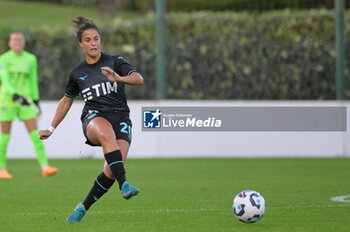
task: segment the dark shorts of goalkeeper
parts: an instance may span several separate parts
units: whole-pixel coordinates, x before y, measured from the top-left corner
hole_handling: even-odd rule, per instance
[[[91,120],[97,117],[101,117],[105,119],[109,122],[110,122],[112,126],[116,136],[116,139],[122,139],[128,142],[130,146],[132,139],[132,135],[131,131],[132,127],[132,123],[129,117],[129,113],[127,112],[106,112],[102,113],[98,112],[93,112],[88,114],[82,118],[82,124],[84,135],[86,139],[85,143],[91,146],[101,146],[99,145],[94,144],[88,140],[87,136],[86,129]]]
[[[17,118],[22,121],[37,118],[38,116],[38,114],[37,109],[34,104],[31,104],[27,106],[23,106],[18,103],[18,106],[10,106],[0,105],[0,121],[2,122],[9,121],[13,121]]]

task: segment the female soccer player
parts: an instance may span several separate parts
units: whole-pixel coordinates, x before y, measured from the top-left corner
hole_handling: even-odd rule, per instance
[[[48,159],[47,159],[43,142],[39,139],[36,119],[38,115],[36,107],[38,107],[39,95],[37,79],[37,60],[34,55],[24,50],[25,42],[23,34],[19,32],[15,32],[10,34],[9,44],[10,50],[0,56],[0,73],[2,84],[0,94],[0,120],[1,124],[0,147],[0,178],[12,179],[12,175],[7,172],[6,167],[6,154],[8,145],[10,138],[10,132],[12,123],[17,117],[24,122],[30,137],[33,143],[35,151],[42,169],[42,174],[44,177],[48,177],[56,173],[57,169],[48,165]]]
[[[114,56],[101,53],[100,48],[100,33],[99,29],[91,20],[81,17],[77,17],[74,21],[76,28],[76,32],[79,43],[85,55],[85,61],[75,68],[68,77],[65,95],[60,101],[53,119],[51,125],[48,130],[41,130],[39,133],[41,139],[47,139],[63,119],[69,110],[76,96],[80,93],[85,101],[85,105],[82,112],[81,118],[84,134],[87,140],[86,143],[93,146],[102,146],[105,160],[104,170],[96,179],[91,189],[86,198],[83,202],[78,204],[73,213],[67,217],[67,222],[80,222],[88,209],[105,193],[106,193],[117,179],[123,198],[128,199],[138,194],[139,190],[126,182],[124,164],[131,141],[131,122],[129,118],[129,111],[124,90],[124,84],[135,85],[139,85],[143,84],[143,79],[122,56],[118,55]]]

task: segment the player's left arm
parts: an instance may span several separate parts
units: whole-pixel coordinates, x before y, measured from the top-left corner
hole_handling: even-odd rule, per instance
[[[29,79],[30,81],[30,85],[32,96],[32,100],[34,101],[38,101],[39,99],[39,95],[38,80],[37,65],[37,61],[36,57],[33,57],[33,60],[30,69]]]
[[[105,75],[110,81],[114,82],[118,82],[131,85],[142,85],[143,83],[143,78],[128,62],[128,61],[118,54],[115,58],[114,70],[108,67],[102,67],[101,70],[104,76]]]
[[[118,82],[127,84],[132,85],[142,85],[144,81],[142,76],[137,72],[133,72],[130,74],[126,76],[121,76],[112,70],[108,67],[103,67],[101,68],[103,75],[105,75],[110,81],[114,82]]]
[[[38,81],[37,64],[37,60],[35,56],[33,57],[33,61],[30,68],[29,79],[30,82],[31,96],[34,103],[37,108],[39,117],[41,114],[41,109],[39,105],[39,94]]]

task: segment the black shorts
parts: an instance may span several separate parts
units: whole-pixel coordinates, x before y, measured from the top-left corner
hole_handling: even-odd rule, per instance
[[[84,135],[86,139],[86,144],[93,146],[99,146],[101,145],[96,145],[90,142],[87,137],[86,130],[87,126],[92,119],[97,117],[101,117],[105,119],[109,122],[111,123],[117,139],[121,139],[126,140],[130,145],[131,143],[132,137],[132,133],[131,131],[132,127],[132,123],[129,117],[129,112],[106,112],[102,113],[98,112],[92,112],[88,114],[82,119],[82,123]]]

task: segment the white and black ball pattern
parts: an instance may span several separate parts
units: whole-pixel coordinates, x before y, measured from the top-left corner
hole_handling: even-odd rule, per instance
[[[265,212],[265,201],[262,195],[259,193],[255,191],[251,190],[247,190],[240,192],[234,199],[232,209],[235,216],[241,221],[247,223],[252,223],[256,222],[262,218]]]

